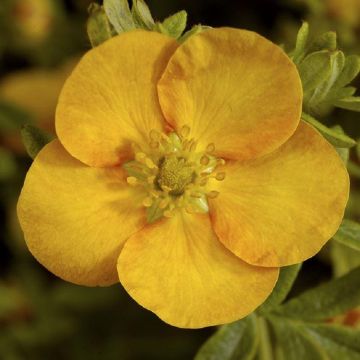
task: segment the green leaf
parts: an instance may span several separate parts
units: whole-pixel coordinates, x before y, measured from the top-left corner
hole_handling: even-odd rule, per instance
[[[334,104],[335,106],[340,108],[349,110],[354,111],[360,112],[360,97],[348,97],[340,100],[335,101]]]
[[[308,335],[326,351],[330,359],[335,360],[343,359],[350,360],[360,360],[360,330],[337,325],[313,324],[306,324],[304,328]]]
[[[316,128],[330,143],[336,147],[343,148],[347,148],[352,147],[356,145],[356,141],[339,131],[334,130],[336,129],[331,129],[327,127],[312,117],[310,115],[303,112],[302,115],[302,119]]]
[[[355,250],[356,250],[360,251],[360,224],[354,221],[346,219],[344,219],[337,232],[334,236],[334,239],[339,242]]]
[[[308,50],[309,53],[323,50],[334,51],[336,50],[337,46],[337,37],[336,32],[332,31],[331,31],[324,33],[315,39],[311,45],[310,46]]]
[[[200,349],[195,358],[195,360],[250,360],[254,357],[258,343],[258,334],[256,326],[256,317],[253,315],[249,315],[248,317],[233,323],[221,327]]]
[[[19,131],[22,125],[32,122],[32,118],[29,114],[18,107],[13,105],[10,103],[4,101],[0,101],[0,132],[10,132]]]
[[[360,305],[360,266],[340,278],[335,279],[303,293],[297,297],[290,300],[275,310],[277,314],[291,318],[295,318],[312,321],[324,320],[343,313]]]
[[[23,142],[28,153],[31,158],[34,159],[41,149],[54,138],[54,137],[40,129],[34,126],[30,125],[24,125],[21,130],[21,134]]]
[[[265,302],[259,307],[257,311],[261,314],[268,312],[283,302],[290,291],[295,280],[301,268],[302,263],[283,267],[280,270],[279,278],[272,292]]]
[[[305,332],[301,323],[297,323],[281,318],[270,316],[269,320],[274,330],[275,336],[277,341],[280,346],[278,350],[281,355],[281,357],[287,360],[330,360],[326,353],[326,352]]]
[[[299,64],[298,68],[303,87],[304,93],[308,93],[313,90],[317,87],[328,78],[331,74],[331,60],[329,52],[325,50],[312,53],[310,55],[306,56],[304,60]]]
[[[152,16],[149,8],[145,2],[144,0],[133,0],[132,12],[135,22],[141,27],[146,29],[151,30],[154,28],[155,24],[154,20]]]
[[[347,56],[345,60],[345,64],[342,72],[338,78],[334,86],[339,88],[347,85],[357,76],[360,71],[360,57],[355,55],[350,55],[352,56]]]
[[[354,269],[360,265],[360,257],[358,252],[333,240],[330,243],[330,255],[333,267],[334,276],[338,277],[343,275]]]
[[[294,63],[298,64],[298,62],[302,60],[305,55],[305,50],[309,34],[309,26],[307,22],[303,22],[303,23],[297,35],[296,43],[295,48],[291,56],[294,62]]]
[[[356,88],[351,86],[340,88],[336,88],[335,84],[332,89],[329,92],[326,100],[330,102],[342,99],[343,98],[350,97],[356,92]]]
[[[171,16],[167,18],[160,24],[158,24],[161,32],[177,39],[181,36],[186,27],[187,19],[187,15],[186,11],[182,10]]]
[[[92,47],[95,47],[99,45],[112,37],[110,25],[106,14],[102,6],[97,5],[99,4],[92,3],[89,8],[89,13],[90,13],[89,17],[87,21],[87,33]]]
[[[104,0],[103,4],[106,14],[108,17],[110,22],[114,27],[118,34],[123,32],[135,29],[136,27],[129,7],[128,0]]]

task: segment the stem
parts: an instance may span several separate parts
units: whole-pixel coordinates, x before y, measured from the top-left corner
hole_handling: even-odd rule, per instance
[[[271,341],[270,336],[268,325],[266,320],[262,317],[258,317],[257,320],[258,320],[259,338],[259,350],[258,355],[259,360],[274,360]]]

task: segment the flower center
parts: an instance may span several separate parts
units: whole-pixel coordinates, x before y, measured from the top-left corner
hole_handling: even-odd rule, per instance
[[[139,145],[133,144],[135,159],[124,164],[124,167],[128,174],[127,181],[131,186],[139,186],[145,189],[146,195],[142,203],[147,209],[147,220],[151,223],[164,216],[169,217],[173,216],[177,208],[183,208],[190,213],[201,213],[208,212],[208,198],[215,198],[219,192],[209,190],[209,179],[213,178],[220,181],[225,178],[225,173],[215,171],[218,166],[225,163],[223,159],[217,158],[213,155],[215,148],[214,144],[209,144],[204,151],[197,151],[197,144],[195,140],[189,137],[190,127],[184,126],[179,133],[173,132],[167,134],[152,130],[149,135],[149,143],[148,150],[144,151]]]

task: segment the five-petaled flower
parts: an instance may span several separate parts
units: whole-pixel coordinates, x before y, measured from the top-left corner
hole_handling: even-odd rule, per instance
[[[67,81],[60,96],[56,116],[57,139],[47,145],[39,154],[28,172],[18,205],[19,218],[30,251],[48,269],[65,280],[89,286],[113,284],[119,280],[131,296],[141,305],[154,312],[165,321],[176,326],[195,328],[230,322],[246,316],[262,303],[271,292],[278,278],[279,267],[300,262],[316,254],[337,229],[342,218],[348,195],[349,179],[341,160],[331,145],[313,128],[300,120],[302,101],[301,81],[294,65],[279,47],[253,32],[228,28],[206,30],[180,45],[170,38],[154,32],[134,31],[115,37],[87,53]]]

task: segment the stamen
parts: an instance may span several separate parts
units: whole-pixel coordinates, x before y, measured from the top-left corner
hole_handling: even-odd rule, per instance
[[[147,179],[148,184],[153,184],[156,178],[156,176],[149,176]]]
[[[185,138],[189,136],[190,132],[190,127],[186,125],[185,125],[181,128],[180,132],[180,136],[183,138]]]
[[[203,155],[200,160],[201,165],[205,165],[204,166],[208,165],[210,160],[208,156],[204,155]]]
[[[150,139],[154,141],[158,141],[159,140],[161,135],[160,134],[157,130],[153,129],[152,129],[149,134]]]
[[[156,149],[159,148],[160,144],[158,141],[151,140],[149,144],[152,149]]]
[[[220,181],[224,180],[226,175],[225,172],[220,172],[218,173],[217,173],[215,177],[216,179],[216,180]]]
[[[153,203],[153,199],[150,197],[148,197],[144,199],[142,204],[143,204],[144,207],[151,207],[151,206]]]
[[[207,197],[211,199],[215,199],[219,194],[219,192],[217,191],[210,191],[207,195]]]
[[[170,203],[170,199],[171,198],[167,197],[163,199],[162,199],[159,204],[159,208],[161,209],[165,209],[169,204]]]
[[[174,216],[174,211],[169,210],[165,210],[167,211],[164,211],[163,215],[168,218],[170,218]]]
[[[136,177],[130,176],[131,177],[127,177],[127,180],[126,178],[128,184],[133,186],[137,184],[138,181]]]
[[[141,162],[145,161],[143,160],[146,159],[146,154],[142,152],[137,152],[135,155],[135,159],[140,162]]]
[[[211,144],[207,145],[206,151],[209,153],[213,153],[215,151],[215,147],[214,143],[209,143]]]
[[[153,169],[157,168],[157,167],[151,159],[147,157],[146,159],[145,157],[145,164],[148,168]]]

